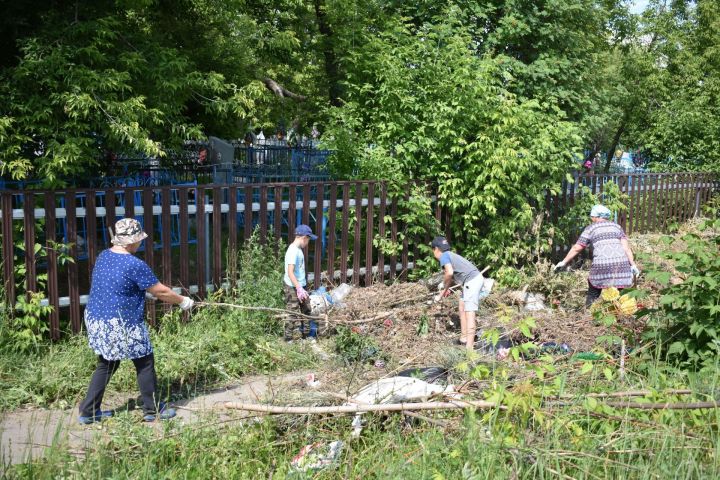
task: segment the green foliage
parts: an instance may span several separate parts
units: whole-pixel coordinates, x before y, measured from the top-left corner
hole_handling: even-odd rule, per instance
[[[458,249],[468,256],[502,264],[517,262],[528,253],[525,233],[533,224],[537,208],[544,203],[546,192],[556,188],[572,161],[571,152],[581,143],[574,128],[552,104],[522,99],[506,88],[514,79],[502,70],[494,58],[476,56],[467,48],[471,38],[456,19],[457,12],[451,9],[443,22],[418,26],[397,22],[385,31],[364,33],[361,46],[348,60],[355,75],[347,86],[348,101],[343,107],[330,111],[333,121],[330,134],[338,140],[331,145],[339,150],[335,161],[342,163],[355,156],[359,157],[360,176],[371,176],[381,171],[395,185],[404,187],[411,180],[438,182],[438,202],[451,213],[451,226]],[[424,216],[417,211],[414,218]]]
[[[345,361],[350,363],[357,362],[364,362],[379,357],[381,353],[377,343],[371,335],[362,333],[358,327],[339,326],[337,330],[337,334],[334,338],[335,346],[335,350]]]
[[[17,299],[15,306],[16,312],[0,325],[0,347],[4,350],[24,352],[38,349],[45,339],[45,333],[49,331],[47,317],[54,307],[47,305],[41,305],[41,300],[45,297],[41,292],[30,292],[26,295],[20,295]]]
[[[685,365],[713,367],[720,353],[720,333],[718,325],[720,321],[720,302],[717,294],[720,283],[720,220],[712,219],[701,225],[701,235],[694,233],[686,234],[681,238],[687,247],[682,251],[675,251],[669,247],[675,240],[669,236],[663,237],[664,250],[659,253],[660,257],[672,261],[676,269],[682,276],[683,280],[679,283],[671,282],[671,273],[659,267],[647,271],[646,278],[664,286],[660,293],[659,305],[656,310],[648,312],[654,329],[651,334],[661,342],[668,357]]]
[[[720,129],[720,64],[716,58],[720,47],[720,6],[714,0],[700,0],[696,2],[654,2],[643,18],[643,26],[636,40],[652,64],[652,69],[640,79],[635,89],[646,93],[645,107],[635,110],[636,118],[630,133],[633,143],[641,147],[654,162],[653,168],[657,170],[708,170],[717,171],[720,167],[720,141],[717,134]],[[651,42],[644,41],[650,36]]]
[[[42,301],[46,296],[44,292],[47,280],[47,273],[36,274],[35,278],[38,291],[27,291],[27,265],[19,255],[15,255],[14,266],[14,278],[16,297],[14,308],[3,303],[0,307],[0,349],[10,351],[20,352],[37,351],[42,343],[48,340],[46,335],[49,330],[47,317],[52,312],[54,307],[47,305],[42,305]],[[46,260],[48,256],[48,248],[56,251],[56,260],[58,265],[62,266],[75,260],[68,254],[68,245],[50,241],[47,248],[39,244],[34,244],[33,249],[35,262]],[[16,243],[15,249],[25,252],[25,243],[21,241]]]
[[[590,219],[589,214],[592,207],[597,204],[603,204],[616,216],[627,210],[628,195],[622,193],[619,187],[616,183],[610,182],[603,185],[603,193],[593,194],[590,188],[581,185],[576,193],[575,202],[573,206],[566,212],[559,216],[556,233],[556,243],[560,244],[574,242],[579,234],[579,230],[590,223]]]

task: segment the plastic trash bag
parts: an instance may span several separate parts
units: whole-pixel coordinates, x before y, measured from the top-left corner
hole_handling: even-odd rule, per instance
[[[291,462],[291,468],[296,471],[301,472],[306,472],[312,470],[318,470],[337,466],[338,461],[345,443],[337,439],[329,444],[318,442],[304,446]]]

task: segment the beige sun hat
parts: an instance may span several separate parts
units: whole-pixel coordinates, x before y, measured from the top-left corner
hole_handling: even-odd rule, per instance
[[[141,224],[136,219],[130,218],[124,218],[116,222],[115,227],[115,234],[112,235],[111,242],[117,246],[127,246],[141,241],[148,237],[147,233],[143,231]]]

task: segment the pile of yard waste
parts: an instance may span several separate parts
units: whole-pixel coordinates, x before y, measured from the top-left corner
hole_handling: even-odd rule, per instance
[[[344,392],[349,395],[372,382],[393,376],[405,370],[420,367],[449,368],[450,381],[454,381],[452,368],[465,357],[464,347],[455,344],[460,334],[457,292],[439,301],[434,301],[442,277],[438,275],[417,282],[397,282],[355,288],[343,285],[325,294],[332,303],[325,311],[328,323],[319,344],[332,360],[325,363],[308,382],[300,382],[298,390],[304,390],[299,397],[285,399],[300,404],[315,404],[329,401],[321,392]],[[550,262],[540,262],[527,271],[521,283],[512,288],[496,284],[492,292],[481,303],[477,316],[478,333],[481,337],[476,346],[477,353],[487,361],[504,360],[501,349],[531,341],[549,353],[562,355],[605,351],[618,355],[622,339],[629,345],[636,345],[645,326],[645,318],[634,315],[618,315],[616,321],[609,325],[603,324],[585,305],[589,261],[577,261],[569,271],[554,273]],[[664,265],[675,281],[682,281],[682,276],[658,256],[661,240],[660,234],[633,235],[631,243],[642,270],[644,261]],[[656,305],[661,286],[641,278],[636,287],[648,290],[649,296],[638,301],[639,307]],[[360,354],[351,360],[343,356],[343,348],[351,341],[359,342]],[[481,333],[496,329],[500,335],[500,342],[491,346]],[[529,339],[519,326],[529,318],[534,321]],[[691,223],[683,227],[687,232],[695,231],[696,226]],[[682,242],[678,240],[671,248],[682,248]],[[340,300],[333,296],[335,291],[342,292]]]

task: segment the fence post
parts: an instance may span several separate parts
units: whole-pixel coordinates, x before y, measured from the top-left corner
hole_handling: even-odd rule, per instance
[[[35,255],[34,244],[35,246],[35,227],[34,204],[35,198],[33,193],[27,191],[23,194],[24,234],[25,262],[26,271],[25,276],[26,295],[29,297],[30,292],[35,292],[37,289],[37,277]]]
[[[53,191],[47,191],[44,199],[45,217],[46,243],[48,270],[47,275],[48,297],[49,305],[53,307],[49,315],[51,339],[56,340],[60,338],[59,315],[59,289],[58,282],[57,251],[55,250],[56,232],[55,195]]]
[[[77,237],[76,196],[75,191],[67,191],[65,195],[66,220],[67,230],[67,241],[70,245],[70,255],[74,261],[68,263],[68,274],[70,305],[70,316],[72,331],[74,333],[79,333],[81,328],[78,276],[77,251]]]

